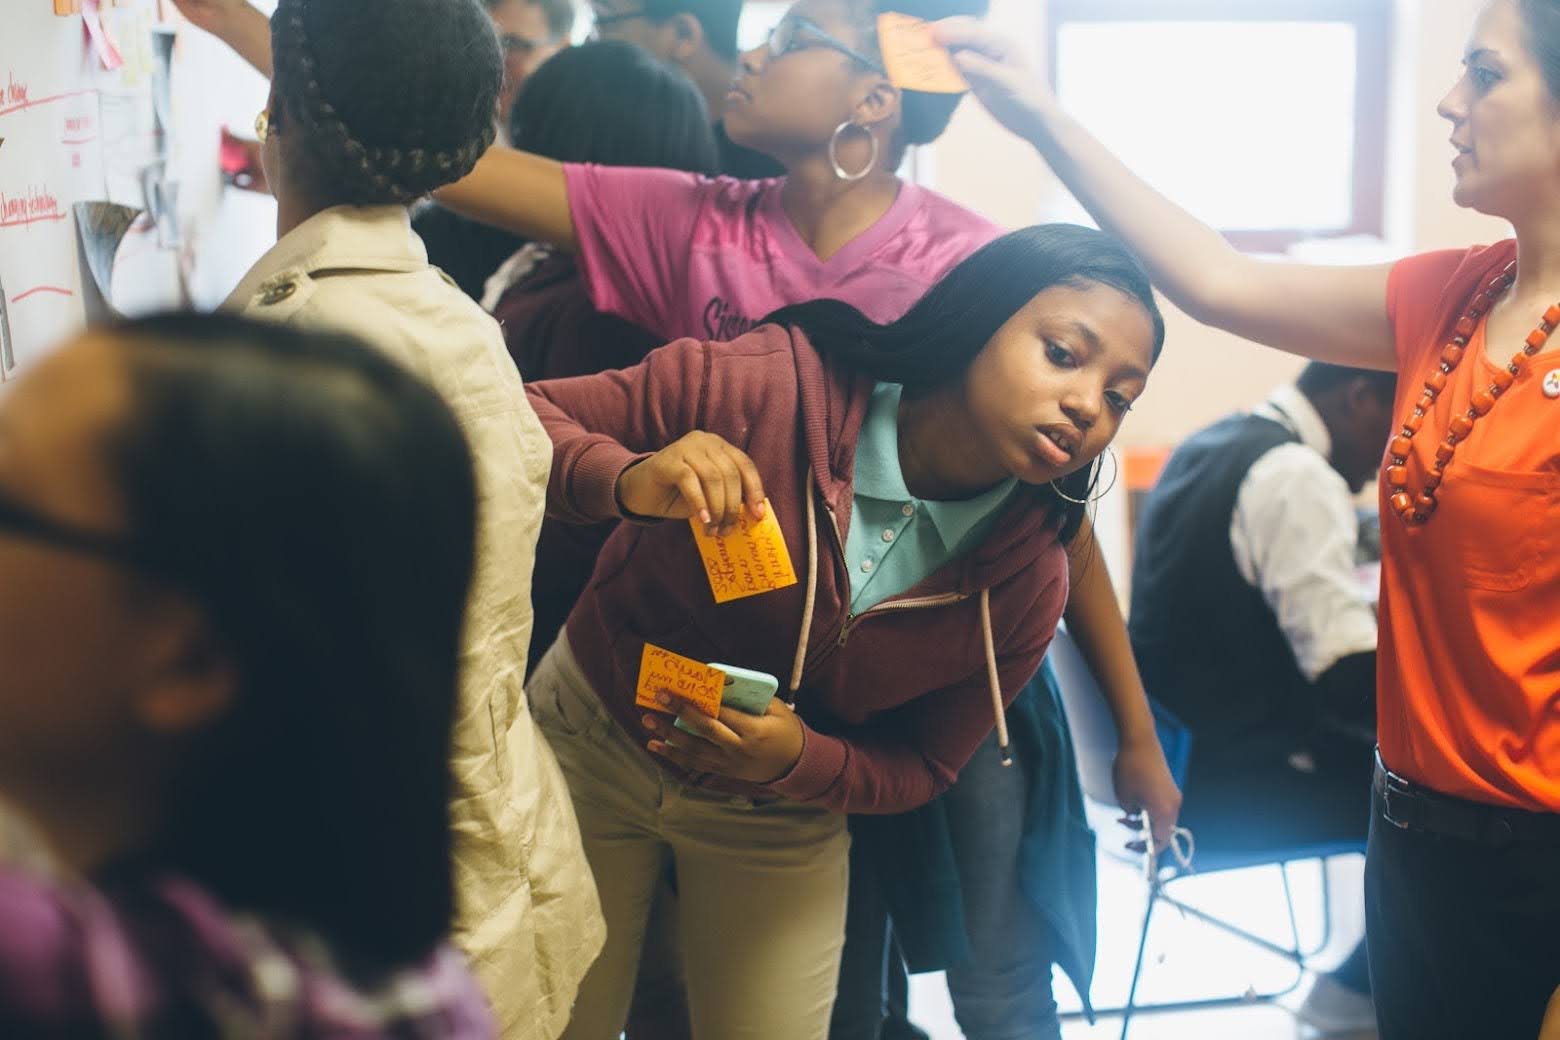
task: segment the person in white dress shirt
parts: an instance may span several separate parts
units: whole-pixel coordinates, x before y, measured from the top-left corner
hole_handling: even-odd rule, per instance
[[[1193,740],[1182,818],[1204,852],[1261,852],[1297,846],[1364,846],[1370,820],[1366,792],[1373,763],[1377,625],[1372,594],[1357,577],[1358,523],[1354,498],[1376,473],[1390,427],[1395,375],[1313,363],[1254,410],[1227,418],[1192,436],[1174,453],[1146,501],[1137,528],[1130,627],[1135,653],[1150,693],[1188,724]],[[1367,1026],[1374,1020],[1363,942],[1340,968],[1318,980],[1301,1014],[1322,1029]]]

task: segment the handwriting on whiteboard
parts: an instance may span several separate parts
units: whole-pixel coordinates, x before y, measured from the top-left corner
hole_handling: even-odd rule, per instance
[[[35,99],[30,96],[29,86],[26,82],[15,80],[13,73],[7,73],[7,81],[0,90],[0,116],[6,115],[31,108],[85,95],[95,95],[100,92],[95,88],[87,88],[67,91]]]
[[[0,191],[0,228],[24,226],[38,223],[63,221],[66,217],[56,197],[43,187],[29,186],[24,196],[12,196]]]
[[[45,294],[69,297],[75,295],[72,290],[64,287],[48,285],[41,285],[20,293],[11,299],[11,303],[20,303],[36,295]]]

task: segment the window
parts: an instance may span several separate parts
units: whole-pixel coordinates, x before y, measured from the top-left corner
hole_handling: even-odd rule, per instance
[[[1136,172],[1246,250],[1279,252],[1306,238],[1383,234],[1391,0],[1050,0],[1050,66],[1059,101]]]
[[[791,0],[748,0],[743,10],[739,24],[738,41],[740,49],[744,51],[754,48],[766,40],[771,29],[779,22],[791,5]]]
[[[772,27],[781,19],[790,5],[791,0],[748,0],[741,15],[738,31],[738,45],[741,50],[751,49],[764,41]],[[590,38],[594,24],[594,10],[588,6],[581,6],[580,16],[576,18],[573,36],[574,42],[581,43]]]

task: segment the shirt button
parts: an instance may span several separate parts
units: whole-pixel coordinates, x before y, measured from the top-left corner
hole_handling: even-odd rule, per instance
[[[915,506],[910,503],[905,503],[902,507],[902,514],[906,517],[912,517],[915,513]]]
[[[873,569],[874,563],[872,559],[868,558],[863,561],[861,565],[861,570],[864,572],[869,572]]]
[[[890,529],[885,529],[882,533],[882,539],[885,543],[892,542],[895,537],[894,531]]]

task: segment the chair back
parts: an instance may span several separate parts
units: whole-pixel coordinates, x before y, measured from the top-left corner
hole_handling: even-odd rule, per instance
[[[1084,793],[1092,800],[1106,804],[1115,804],[1113,773],[1114,759],[1119,745],[1115,721],[1103,692],[1075,641],[1063,623],[1058,629],[1048,655],[1056,676],[1071,732]],[[1173,775],[1178,784],[1184,785],[1191,748],[1191,733],[1176,716],[1149,697],[1157,733]]]

